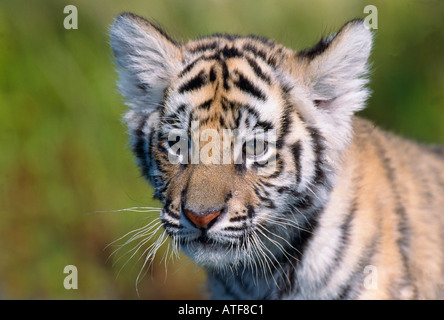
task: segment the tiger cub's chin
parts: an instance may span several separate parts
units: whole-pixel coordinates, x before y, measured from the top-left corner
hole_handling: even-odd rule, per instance
[[[242,259],[243,253],[241,252],[235,252],[232,248],[230,249],[229,245],[215,242],[215,243],[210,244],[202,242],[198,240],[185,245],[181,245],[181,248],[185,254],[187,254],[194,262],[202,267],[210,269],[222,269],[234,265],[241,263],[245,259]]]

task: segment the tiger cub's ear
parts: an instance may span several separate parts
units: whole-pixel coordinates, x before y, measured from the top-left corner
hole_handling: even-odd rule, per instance
[[[164,91],[168,86],[172,77],[176,75],[179,69],[181,61],[181,52],[180,45],[175,42],[166,35],[166,33],[146,20],[136,15],[129,13],[124,13],[116,17],[111,27],[111,45],[117,62],[119,78],[118,84],[121,94],[126,98],[128,106],[138,109],[142,112],[148,112],[156,107],[162,98]]]
[[[344,25],[338,33],[326,39],[322,39],[317,45],[310,49],[299,52],[298,56],[304,60],[308,60],[304,74],[304,82],[308,85],[312,101],[314,102],[317,107],[336,113],[344,113],[349,115],[364,108],[364,104],[369,95],[369,91],[365,87],[367,81],[366,77],[368,73],[368,60],[372,46],[372,34],[363,21],[358,19],[351,21]]]
[[[368,60],[372,46],[372,34],[362,20],[352,20],[343,26],[338,33],[320,41],[317,45],[310,49],[302,51],[296,53],[295,78],[296,76],[304,88],[294,86],[292,96],[296,103],[299,112],[303,115],[305,120],[318,127],[321,132],[326,139],[330,149],[340,152],[346,147],[352,137],[352,117],[354,113],[363,109],[370,92],[366,87],[368,81],[367,77],[369,70]]]

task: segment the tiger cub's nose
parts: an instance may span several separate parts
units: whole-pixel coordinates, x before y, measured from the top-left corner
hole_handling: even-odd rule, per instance
[[[192,211],[185,209],[184,208],[184,212],[187,218],[198,228],[204,229],[208,229],[219,215],[221,214],[221,211],[211,211],[204,213],[196,213]]]

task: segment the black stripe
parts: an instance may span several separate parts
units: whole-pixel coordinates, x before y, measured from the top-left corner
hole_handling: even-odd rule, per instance
[[[224,46],[224,48],[218,52],[221,59],[226,60],[224,59],[237,58],[241,58],[242,56],[242,54],[237,48],[233,47]]]
[[[210,70],[209,77],[210,82],[214,82],[216,79],[216,74],[215,65],[213,65]]]
[[[155,160],[153,156],[153,152],[152,150],[153,148],[152,139],[154,132],[155,131],[151,130],[148,135],[147,140],[147,152],[145,157],[146,161],[146,165],[147,173],[149,176],[154,186],[154,180],[155,176],[151,173],[153,165],[152,163],[156,161]]]
[[[166,214],[167,214],[171,217],[178,220],[180,219],[180,215],[168,209],[164,208],[165,215]]]
[[[187,82],[182,85],[178,88],[179,93],[184,93],[184,92],[196,90],[200,88],[208,83],[208,78],[202,69],[197,75]]]
[[[260,116],[258,112],[251,106],[247,104],[240,104],[240,108],[241,110],[245,110],[249,115],[248,115],[244,118],[248,118],[249,116],[250,115],[254,117],[258,121],[260,120]],[[230,103],[231,103],[234,105],[236,105],[236,103],[231,101]],[[238,119],[241,120],[239,119],[243,116],[239,115]]]
[[[248,205],[247,207],[248,217],[250,218],[254,217],[256,213],[254,207],[252,205]]]
[[[181,115],[186,112],[186,110],[187,106],[185,104],[181,104],[173,113],[170,113],[162,117],[161,120],[162,124],[169,125],[173,126],[179,123],[180,123],[180,115]]]
[[[279,153],[276,153],[275,156],[276,170],[270,175],[266,178],[272,179],[278,177],[283,171],[284,165]]]
[[[271,80],[269,76],[262,71],[262,70],[256,61],[247,56],[244,57],[254,72],[258,77],[269,85],[271,85]]]
[[[222,63],[222,70],[223,86],[225,90],[228,90],[229,88],[228,80],[229,78],[229,73],[228,68],[224,60]]]
[[[224,48],[216,52],[209,55],[203,55],[198,57],[187,65],[179,74],[179,78],[184,76],[192,70],[198,62],[203,61],[218,61],[222,63],[222,66],[224,75],[224,79],[228,79],[228,69],[225,63],[226,59],[237,57],[238,58],[243,58],[243,54],[236,48],[232,48],[224,47]],[[209,76],[210,76],[210,81],[212,82],[216,80],[216,76],[214,66],[211,68]],[[228,88],[224,86],[226,90]]]
[[[187,106],[186,104],[181,104],[176,110],[174,113],[175,114],[181,114],[185,112],[187,110],[185,110]]]
[[[180,78],[182,77],[192,70],[192,69],[198,62],[203,60],[204,58],[205,57],[200,57],[194,60],[190,63],[179,73],[178,77]]]
[[[352,202],[348,213],[340,227],[341,233],[341,244],[339,249],[337,250],[338,254],[337,254],[335,259],[336,263],[334,264],[338,265],[343,258],[344,251],[347,246],[348,246],[350,238],[350,235],[351,223],[355,217],[358,205],[357,204],[357,198],[355,198]]]
[[[163,228],[177,229],[182,229],[183,227],[184,226],[174,224],[164,219],[161,219],[162,225],[165,227]],[[168,231],[167,229],[165,230]]]
[[[240,163],[235,163],[234,166],[235,172],[241,175],[242,175],[246,172],[246,168],[243,160],[243,163],[239,164]]]
[[[229,219],[230,222],[233,222],[244,221],[248,219],[248,217],[243,215],[241,216],[236,216]]]
[[[310,213],[305,215],[305,219],[302,220],[301,229],[294,233],[290,243],[286,245],[286,251],[291,255],[291,259],[287,262],[290,264],[290,268],[293,269],[293,273],[302,266],[302,259],[308,247],[311,240],[315,235],[317,228],[319,224],[319,219],[324,210],[324,206],[322,205],[317,207],[313,207]],[[300,290],[300,287],[294,285],[294,295],[298,294]],[[292,214],[297,216],[300,215],[300,211],[292,210]],[[297,278],[293,276],[293,280],[297,282]]]
[[[160,139],[160,137],[162,134],[159,130],[158,136],[158,140],[157,149],[158,151],[163,153],[168,154],[168,151],[165,139]]]
[[[239,110],[238,111],[235,118],[235,128],[239,128],[240,126],[241,120],[243,117],[244,113]],[[244,137],[242,137],[242,143],[246,142],[245,141]]]
[[[292,123],[292,119],[289,115],[293,114],[294,107],[287,100],[286,102],[283,114],[282,113],[280,124],[281,124],[280,129],[279,135],[277,139],[276,146],[279,150],[283,147],[285,138],[287,135],[290,129]]]
[[[217,40],[213,40],[215,41],[211,41],[200,44],[193,48],[189,49],[187,50],[192,53],[203,52],[216,49],[218,47],[219,41]]]
[[[320,214],[324,211],[324,206],[319,206],[308,215],[306,215],[307,221],[303,220],[304,225],[300,226],[302,227],[297,234],[294,232],[294,238],[291,242],[291,246],[288,250],[296,260],[297,264],[299,264],[306,250],[311,239],[314,237],[315,231],[317,228]],[[291,212],[295,215],[301,215],[298,211]]]
[[[263,92],[257,87],[246,77],[236,70],[234,73],[238,76],[237,80],[233,81],[233,84],[237,86],[240,90],[245,92],[263,101],[267,100]]]
[[[227,231],[244,231],[245,229],[246,228],[242,226],[238,227],[234,226],[228,226],[230,227],[226,227],[222,230]],[[232,221],[231,219],[230,222]]]
[[[282,186],[278,188],[277,191],[280,194],[286,193],[287,194],[291,194],[293,193],[293,189],[290,188],[286,186]]]
[[[271,122],[267,121],[265,121],[259,120],[255,125],[253,128],[254,129],[263,129],[264,131],[268,131],[273,129],[273,124]]]
[[[146,156],[145,145],[148,140],[147,140],[143,131],[143,129],[146,124],[146,122],[148,118],[148,116],[143,116],[140,120],[139,124],[137,128],[134,132],[134,134],[136,137],[136,141],[133,147],[133,151],[139,161],[141,172],[143,176],[148,178],[149,177],[147,157]]]
[[[343,26],[337,33],[330,37],[326,38],[321,38],[321,39],[316,45],[311,48],[304,50],[300,51],[297,56],[304,57],[310,59],[312,59],[326,51],[337,35],[341,34],[344,28],[348,27],[351,23],[355,24],[358,23],[362,23],[362,19],[353,19],[353,20]]]
[[[254,186],[254,191],[255,193],[261,201],[263,206],[264,206],[270,209],[275,209],[276,207],[274,203],[271,199],[266,196],[268,196],[268,192],[265,190],[261,190],[267,195],[262,195],[260,190],[258,186]]]
[[[257,170],[259,168],[264,168],[269,166],[271,164],[267,161],[269,161],[269,159],[259,161],[255,159],[254,158],[252,165],[251,163],[251,167]]]
[[[205,101],[202,103],[197,107],[198,109],[209,110],[213,101],[213,99],[211,98],[206,101]]]
[[[302,50],[296,54],[300,57],[311,59],[312,59],[324,52],[329,46],[331,43],[331,39],[329,42],[326,38],[321,38],[321,39],[316,45],[311,48],[303,50]]]
[[[254,45],[250,43],[247,43],[243,45],[242,49],[246,51],[250,52],[257,57],[258,57],[267,62],[267,56],[266,52],[258,48]]]
[[[227,128],[228,125],[226,124],[225,119],[222,114],[221,116],[220,114],[219,118],[219,122],[220,128]]]
[[[376,143],[375,141],[375,145],[378,155],[382,162],[383,167],[386,174],[388,183],[396,200],[396,205],[395,212],[399,219],[398,226],[398,230],[402,236],[398,240],[398,244],[406,264],[407,264],[408,251],[404,249],[408,247],[410,243],[410,229],[407,220],[408,220],[406,210],[402,204],[399,193],[397,189],[396,182],[396,178],[395,170],[392,165],[391,160],[388,155],[383,145],[380,142]]]
[[[180,78],[184,76],[192,70],[199,62],[204,61],[208,62],[211,61],[218,61],[219,59],[220,58],[216,55],[204,56],[204,55],[197,58],[191,62],[179,73],[178,77]]]
[[[386,150],[381,141],[375,141],[374,144],[377,152],[382,162],[387,178],[389,184],[392,191],[392,194],[396,201],[395,208],[395,214],[398,219],[397,229],[400,237],[396,240],[403,264],[406,277],[411,284],[412,280],[409,264],[409,258],[410,236],[411,232],[408,220],[406,209],[403,205],[396,185],[397,179],[395,172],[395,170],[392,165],[391,160]],[[414,286],[415,296],[417,298],[417,288]]]
[[[325,146],[324,139],[317,129],[313,127],[307,127],[311,137],[313,144],[313,150],[315,154],[315,174],[313,180],[312,179],[313,184],[320,185],[328,186],[328,183],[325,171],[321,168],[324,162],[323,156],[324,157]]]
[[[297,187],[300,183],[301,179],[301,161],[302,145],[300,141],[295,142],[290,148],[294,159],[296,174],[296,183]]]
[[[234,110],[235,108],[236,103],[227,99],[226,97],[222,97],[221,99],[221,103],[222,107],[225,112],[230,110]]]
[[[277,187],[273,184],[269,182],[262,179],[259,179],[259,182],[263,185],[269,188],[274,188]]]

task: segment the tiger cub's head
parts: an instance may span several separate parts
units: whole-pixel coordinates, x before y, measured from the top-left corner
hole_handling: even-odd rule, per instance
[[[166,231],[196,262],[208,268],[272,265],[284,258],[297,256],[325,203],[334,184],[335,170],[341,154],[351,137],[352,114],[363,108],[369,92],[365,89],[368,59],[372,43],[372,34],[359,19],[349,22],[336,34],[321,41],[309,50],[293,51],[270,40],[259,37],[218,34],[183,43],[172,40],[162,29],[133,14],[125,13],[117,17],[111,28],[111,42],[118,67],[120,91],[129,107],[125,117],[131,139],[131,145],[143,174],[154,185],[155,195],[163,204],[161,220]]]

